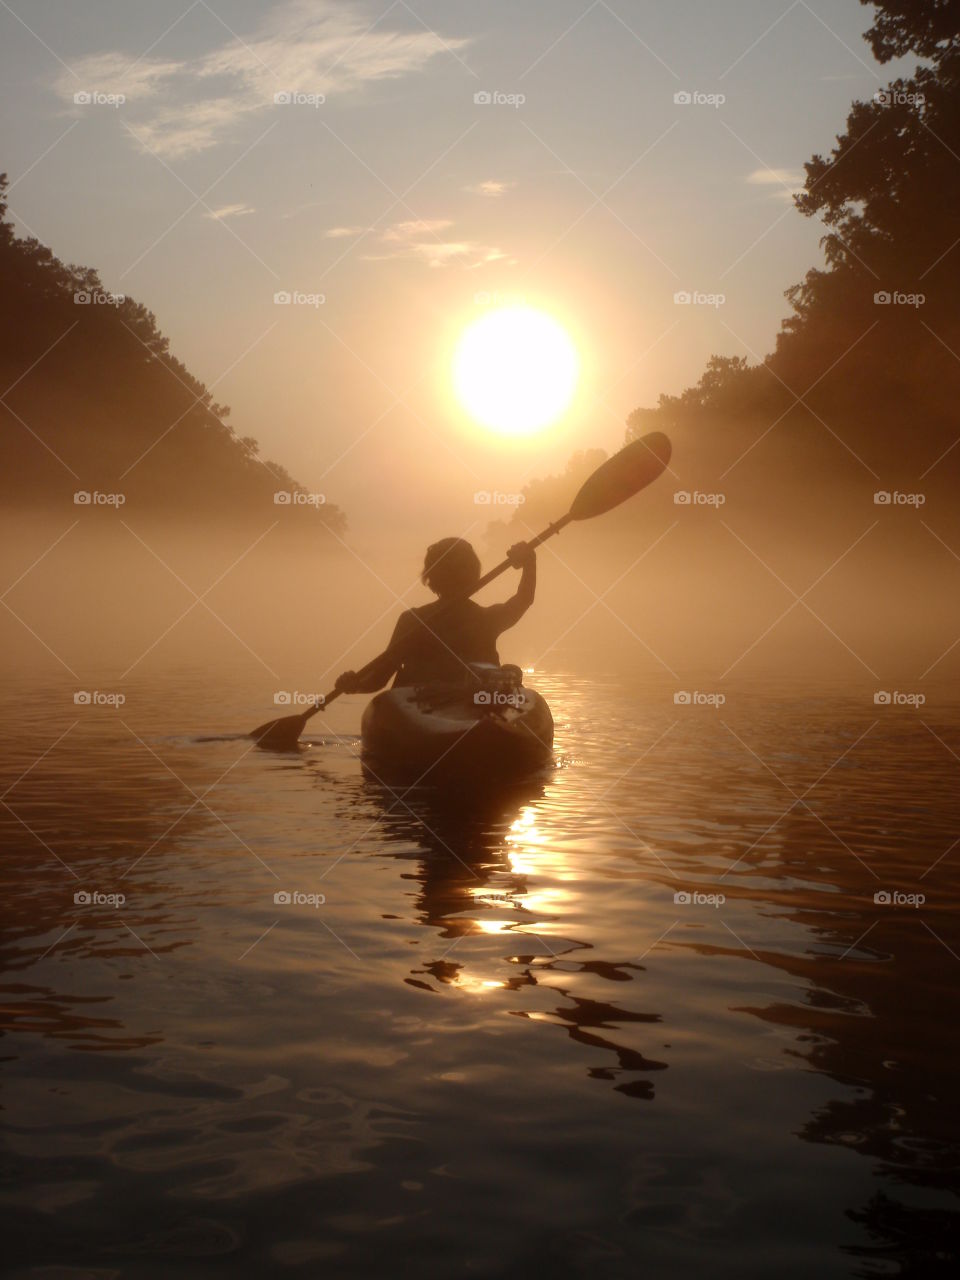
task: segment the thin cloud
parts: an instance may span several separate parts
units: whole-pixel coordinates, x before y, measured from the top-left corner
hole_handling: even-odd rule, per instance
[[[474,269],[487,263],[498,261],[513,261],[498,247],[485,245],[472,241],[440,237],[438,233],[447,231],[455,224],[449,219],[401,221],[385,229],[378,238],[378,243],[386,247],[385,251],[369,253],[361,256],[363,261],[386,261],[396,259],[406,259],[420,262],[434,269],[455,265],[468,269]]]
[[[73,103],[78,84],[88,92],[124,95],[123,118],[146,147],[167,158],[204,151],[235,135],[248,117],[257,112],[324,110],[324,106],[275,104],[277,93],[328,97],[361,89],[371,83],[419,72],[436,54],[459,50],[469,42],[464,38],[441,38],[429,30],[393,31],[380,24],[371,28],[363,14],[348,6],[316,0],[296,0],[271,11],[256,30],[240,39],[227,35],[222,44],[195,58],[177,61],[144,58],[134,62],[130,55],[113,51],[73,61],[74,74],[64,71],[53,84],[57,94],[77,111],[86,109]]]
[[[498,198],[513,187],[516,183],[492,179],[488,179],[475,184],[466,186],[464,190],[469,193],[489,198]]]
[[[772,198],[788,201],[792,200],[795,195],[804,189],[805,175],[799,171],[783,168],[776,169],[760,168],[747,175],[746,182],[751,185],[764,186],[772,188],[770,194]]]
[[[429,267],[434,268],[445,266],[453,259],[465,257],[470,251],[471,247],[470,242],[441,242],[418,242],[411,245],[413,255],[426,263]]]
[[[122,93],[130,103],[152,97],[161,91],[165,83],[179,74],[183,63],[174,60],[133,61],[129,55],[116,51],[95,54],[73,61],[76,76],[65,70],[55,84],[57,92],[72,103],[78,89],[88,92]]]
[[[222,220],[233,217],[238,217],[256,212],[254,208],[244,203],[237,203],[219,207],[211,210],[203,215],[204,217],[215,220]]]
[[[434,235],[441,230],[445,230],[453,225],[452,220],[446,219],[436,219],[432,220],[418,220],[406,221],[395,224],[385,230],[381,238],[385,243],[398,242],[410,242],[423,235]]]
[[[363,226],[338,226],[329,229],[323,233],[326,238],[347,238],[359,236],[369,229]]]

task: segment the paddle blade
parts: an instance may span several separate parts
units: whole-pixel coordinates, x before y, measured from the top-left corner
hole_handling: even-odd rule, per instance
[[[573,520],[583,520],[595,517],[613,509],[648,485],[658,477],[668,464],[671,454],[671,445],[667,436],[660,432],[652,432],[630,443],[604,462],[584,483],[571,506],[570,515]]]
[[[296,749],[300,735],[305,727],[306,717],[303,713],[271,720],[259,726],[250,735],[260,746],[275,750],[291,750]]]

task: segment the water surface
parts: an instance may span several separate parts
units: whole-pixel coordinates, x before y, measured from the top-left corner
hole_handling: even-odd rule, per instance
[[[253,727],[270,705],[224,673],[126,686],[123,707],[75,706],[66,683],[4,698],[2,1047],[5,1253],[23,1276],[315,1275],[524,1276],[811,1276],[954,1274],[957,1250],[960,832],[960,713],[944,696],[919,708],[874,706],[871,690],[741,686],[720,707],[674,704],[672,685],[552,671],[536,674],[557,718],[557,769],[480,803],[423,789],[396,794],[359,768],[359,698],[332,711],[297,755],[264,753],[241,737],[200,743],[203,733]]]

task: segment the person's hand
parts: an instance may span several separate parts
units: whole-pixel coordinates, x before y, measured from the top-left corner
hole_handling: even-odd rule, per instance
[[[334,686],[336,692],[348,694],[358,692],[359,679],[357,673],[351,669],[340,674],[337,678]]]
[[[507,552],[507,559],[514,568],[523,569],[534,563],[536,556],[536,550],[527,542],[520,542],[510,547]]]

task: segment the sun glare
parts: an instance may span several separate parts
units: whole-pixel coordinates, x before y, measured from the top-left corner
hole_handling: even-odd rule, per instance
[[[579,364],[578,354],[566,331],[551,317],[526,305],[494,310],[473,323],[461,337],[454,356],[453,379],[457,399],[476,422],[506,436],[522,436],[534,433],[557,419],[569,405],[577,383]]]

